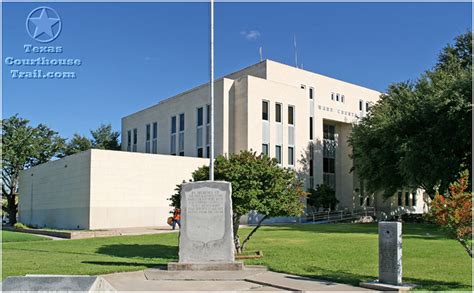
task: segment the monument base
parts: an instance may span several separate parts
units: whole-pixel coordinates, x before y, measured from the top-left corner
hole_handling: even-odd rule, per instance
[[[223,263],[219,262],[187,263],[182,263],[172,262],[168,264],[168,270],[171,271],[239,271],[244,269],[244,266],[242,262],[229,262]]]
[[[403,291],[408,291],[413,289],[413,288],[417,286],[413,284],[407,284],[395,285],[384,283],[380,283],[378,280],[371,282],[364,282],[360,283],[360,286],[365,288],[377,290],[382,291],[394,291],[398,292]]]

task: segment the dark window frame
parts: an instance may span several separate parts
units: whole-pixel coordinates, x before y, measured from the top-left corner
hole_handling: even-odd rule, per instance
[[[276,103],[275,106],[275,122],[278,123],[282,123],[282,104],[280,103]]]
[[[262,100],[262,120],[267,121],[269,121],[269,115],[270,117],[269,112],[270,112],[269,109],[269,102],[264,100],[263,102]]]

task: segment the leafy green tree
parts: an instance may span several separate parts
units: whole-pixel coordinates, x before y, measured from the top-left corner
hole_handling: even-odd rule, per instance
[[[228,156],[220,156],[215,159],[215,180],[223,180],[232,183],[233,224],[234,230],[234,241],[237,252],[242,252],[245,246],[254,233],[260,228],[263,221],[269,217],[286,216],[299,216],[302,212],[304,206],[301,199],[307,195],[302,188],[302,183],[297,178],[294,170],[287,168],[283,168],[278,165],[277,161],[266,156],[257,156],[255,152],[247,151],[243,151],[238,154],[232,154]],[[241,244],[238,235],[239,223],[242,216],[251,211],[255,211],[264,215],[256,226]],[[209,166],[203,166],[192,173],[193,181],[204,181],[209,179]],[[176,192],[171,198],[172,206],[176,207],[180,207],[180,186],[177,187]]]
[[[92,137],[91,142],[92,144],[92,148],[98,149],[115,150],[120,150],[120,146],[119,139],[120,133],[112,130],[111,124],[102,124],[96,130],[92,130],[91,133]]]
[[[373,106],[368,114],[354,129],[349,139],[353,152],[354,167],[360,179],[364,181],[369,192],[384,191],[386,196],[392,196],[399,187],[422,188],[433,198],[437,189],[446,190],[450,182],[455,180],[459,172],[472,167],[471,159],[472,149],[471,139],[472,55],[472,35],[470,32],[457,37],[454,45],[449,45],[442,51],[434,68],[426,72],[416,82],[404,82],[391,85],[377,104]]]
[[[6,200],[6,206],[2,206],[2,210],[8,213],[9,221],[11,225],[16,224],[16,217],[18,210],[18,188],[20,171],[47,162],[60,153],[64,145],[64,139],[57,135],[59,134],[42,124],[32,128],[29,124],[29,120],[24,119],[15,115],[7,119],[3,119],[2,126],[2,198]]]
[[[307,199],[307,203],[312,206],[318,208],[328,208],[335,209],[336,204],[339,202],[336,197],[335,190],[329,186],[324,184],[320,184],[322,185],[317,185],[315,189],[309,189],[308,192],[309,194]]]
[[[111,124],[102,124],[96,129],[90,131],[91,136],[90,140],[88,137],[78,134],[74,134],[72,138],[66,143],[64,150],[58,157],[63,157],[94,148],[96,149],[115,150],[120,150],[120,146],[119,139],[120,133],[112,130]]]
[[[63,155],[61,156],[66,156],[88,150],[92,148],[92,143],[90,139],[84,136],[78,134],[74,134],[72,138],[69,140],[65,146]]]

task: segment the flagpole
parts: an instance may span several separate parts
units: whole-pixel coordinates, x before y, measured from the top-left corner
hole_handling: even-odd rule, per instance
[[[214,0],[210,0],[210,121],[210,161],[209,176],[209,180],[214,181]]]

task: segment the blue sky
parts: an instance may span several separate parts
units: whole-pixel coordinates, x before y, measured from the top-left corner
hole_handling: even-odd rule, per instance
[[[35,123],[45,123],[65,137],[70,137],[74,133],[86,134],[102,123],[110,123],[119,131],[121,117],[155,104],[163,99],[208,81],[208,17],[208,3],[3,3],[3,118],[17,113]],[[264,58],[294,65],[293,35],[297,37],[299,59],[305,69],[382,91],[391,83],[413,79],[434,65],[441,49],[457,35],[471,30],[471,3],[217,3],[215,8],[216,76],[221,76],[259,61],[258,47],[262,46]],[[34,58],[43,57],[81,59],[82,64],[74,68],[61,67],[54,69],[61,71],[76,71],[77,79],[57,80],[12,79],[10,70],[22,68],[5,65],[5,57]],[[25,27],[26,18],[33,9],[43,5],[55,9],[61,17],[62,29],[60,35],[47,46],[63,46],[63,53],[25,53],[24,44],[43,45],[30,38]],[[42,66],[44,72],[52,69]],[[38,68],[24,67],[29,71]]]

